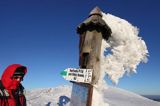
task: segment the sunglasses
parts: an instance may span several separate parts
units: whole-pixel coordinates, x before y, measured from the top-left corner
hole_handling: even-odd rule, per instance
[[[22,82],[23,78],[24,77],[18,76],[13,76],[12,79],[16,79],[16,80],[20,79]]]

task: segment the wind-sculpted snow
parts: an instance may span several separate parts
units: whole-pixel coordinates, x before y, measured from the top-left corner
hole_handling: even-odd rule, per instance
[[[69,106],[71,94],[71,86],[62,86],[54,88],[39,89],[31,90],[33,91],[28,91],[26,97],[27,95],[27,106]],[[102,90],[102,96],[104,100],[104,102],[108,104],[109,102],[109,106],[160,106],[160,103],[158,102],[153,101],[143,97],[134,93],[123,90],[118,88],[110,87],[104,87]],[[93,102],[93,104],[98,101],[95,100]],[[101,106],[105,106],[107,105],[103,105]],[[98,96],[97,99],[98,100]]]
[[[147,62],[148,51],[145,43],[143,39],[137,35],[140,33],[138,28],[133,26],[127,21],[118,17],[108,14],[103,13],[103,18],[104,20],[108,25],[111,28],[112,32],[111,36],[107,42],[103,40],[102,43],[101,61],[102,79],[103,79],[105,74],[103,73],[106,73],[113,83],[117,84],[120,78],[126,73],[136,73],[136,69],[139,63],[142,62]]]

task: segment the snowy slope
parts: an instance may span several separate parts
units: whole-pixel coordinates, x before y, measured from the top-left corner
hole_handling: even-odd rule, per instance
[[[52,88],[36,89],[31,91],[27,91],[26,97],[27,99],[27,106],[58,106],[59,101],[60,97],[63,97],[70,98],[71,92],[71,86],[67,86],[63,85],[64,86],[61,86],[53,88]]]
[[[110,106],[160,106],[160,103],[143,97],[137,94],[121,89],[112,87],[109,87],[109,89],[104,89],[104,97],[106,102],[110,104]]]
[[[71,86],[70,86],[64,85],[66,86],[61,86],[54,88],[37,89],[30,91],[28,91],[26,95],[27,97],[27,106],[66,106],[68,105],[69,106],[70,97],[71,93]],[[111,87],[107,87],[103,89],[103,97],[106,103],[109,103],[110,106],[160,106],[160,103],[158,102],[153,101],[136,94],[128,91],[117,88]],[[63,105],[66,103],[67,105]]]

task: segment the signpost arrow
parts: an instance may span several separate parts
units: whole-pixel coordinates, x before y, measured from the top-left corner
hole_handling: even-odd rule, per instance
[[[66,72],[65,70],[61,72],[60,75],[64,77],[67,76],[67,70]]]

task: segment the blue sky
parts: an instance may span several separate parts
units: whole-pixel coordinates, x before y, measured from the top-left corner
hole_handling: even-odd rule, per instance
[[[79,68],[78,61],[79,55],[78,53],[79,37],[76,31],[77,26],[88,17],[88,15],[95,6],[99,6],[103,12],[112,14],[128,21],[140,29],[140,35],[144,41],[145,41],[149,51],[149,60],[147,64],[140,64],[137,69],[138,74],[135,74],[121,78],[119,84],[116,86],[118,87],[141,94],[160,94],[160,70],[160,60],[159,56],[160,47],[157,45],[160,40],[160,32],[159,28],[160,22],[160,15],[158,11],[160,10],[159,4],[159,0],[135,0],[133,1],[125,0],[71,0],[1,0],[0,3],[0,75],[3,71],[9,64],[15,63],[19,63],[28,66],[28,72],[22,84],[28,89],[43,88],[49,87],[53,87],[65,84],[69,84],[69,82],[64,80],[59,73],[66,68],[71,67]],[[106,81],[111,84],[109,80]]]

